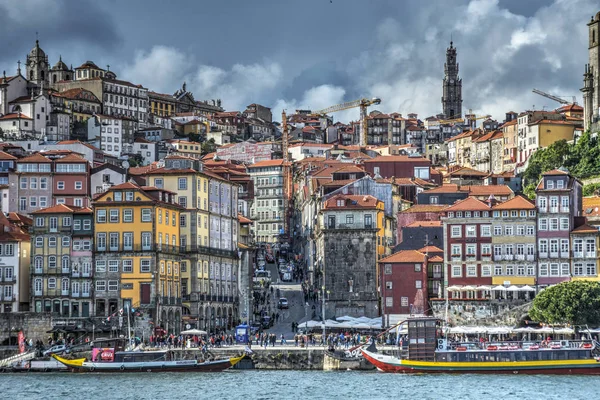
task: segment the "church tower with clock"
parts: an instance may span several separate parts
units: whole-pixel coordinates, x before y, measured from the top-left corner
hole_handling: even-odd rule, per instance
[[[48,72],[49,68],[48,61],[48,57],[39,45],[39,40],[36,40],[35,46],[26,57],[26,79],[35,84],[40,85],[48,86]]]
[[[445,76],[443,82],[443,88],[442,105],[443,113],[446,119],[462,118],[462,81],[458,75],[459,66],[457,62],[457,53],[452,41],[451,41],[446,53],[446,62],[444,66],[445,70]]]

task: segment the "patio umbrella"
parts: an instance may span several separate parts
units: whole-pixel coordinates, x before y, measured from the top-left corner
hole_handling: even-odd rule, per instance
[[[461,291],[471,291],[476,290],[476,287],[474,286],[465,286],[461,288]]]
[[[460,291],[461,289],[460,287],[456,286],[451,286],[447,288],[448,293],[449,292],[453,292]]]
[[[574,334],[574,330],[572,328],[564,327],[563,328],[555,329],[554,333],[555,332],[557,334],[570,335]]]
[[[191,330],[182,331],[181,334],[186,335],[207,335],[207,332],[203,330],[195,329],[189,329]]]
[[[518,286],[513,285],[509,286],[506,290],[509,291],[520,291],[520,288]]]
[[[476,290],[491,290],[491,286],[481,285],[483,286],[480,286],[476,287]]]
[[[536,290],[536,289],[528,285],[525,285],[520,288],[521,291],[535,292]]]
[[[503,286],[499,285],[494,287],[490,290],[495,291],[504,291],[508,290]]]

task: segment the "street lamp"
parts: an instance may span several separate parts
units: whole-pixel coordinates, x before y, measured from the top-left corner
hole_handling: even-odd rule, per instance
[[[326,335],[325,320],[325,287],[323,284],[322,289],[322,314],[323,328],[322,341],[325,342]]]

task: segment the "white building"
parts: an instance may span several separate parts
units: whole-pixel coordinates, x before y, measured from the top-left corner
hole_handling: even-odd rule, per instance
[[[6,313],[24,311],[28,309],[29,295],[30,243],[30,236],[19,227],[9,222],[3,212],[0,217],[0,313]]]
[[[294,161],[298,161],[310,157],[325,157],[326,151],[332,148],[332,144],[306,143],[299,143],[288,146],[288,152],[291,156]]]
[[[149,141],[143,138],[135,138],[133,145],[133,154],[139,154],[142,158],[142,165],[145,166],[150,164],[158,159],[157,149],[158,143]]]
[[[92,195],[106,192],[109,188],[126,182],[127,172],[126,170],[112,164],[107,163],[91,169],[90,178],[90,186]]]
[[[134,132],[137,131],[138,123],[136,120],[122,116],[97,115],[96,117],[101,124],[100,135],[100,148],[108,154],[118,157],[122,154],[128,154],[133,152]]]

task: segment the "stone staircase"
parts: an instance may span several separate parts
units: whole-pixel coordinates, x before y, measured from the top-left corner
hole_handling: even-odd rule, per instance
[[[10,357],[0,360],[0,368],[5,368],[11,366],[12,364],[16,362],[27,361],[31,360],[36,357],[35,356],[35,351],[30,351],[28,352],[14,355]]]

